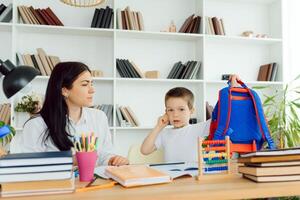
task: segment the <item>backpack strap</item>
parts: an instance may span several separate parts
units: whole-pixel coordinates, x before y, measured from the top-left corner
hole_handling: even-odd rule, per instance
[[[276,145],[275,145],[273,140],[270,134],[270,130],[264,113],[260,99],[255,91],[249,89],[249,93],[253,102],[256,114],[256,116],[260,129],[264,141],[267,141],[268,145],[270,149],[276,149]],[[259,105],[259,106],[257,105],[258,103]]]

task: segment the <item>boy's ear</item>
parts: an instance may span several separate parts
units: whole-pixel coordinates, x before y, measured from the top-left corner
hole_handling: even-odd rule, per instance
[[[195,111],[195,109],[194,107],[191,109],[190,110],[192,115]]]

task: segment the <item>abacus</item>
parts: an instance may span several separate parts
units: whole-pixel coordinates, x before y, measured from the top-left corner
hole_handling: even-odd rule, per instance
[[[198,180],[202,179],[204,174],[230,174],[230,141],[228,135],[227,137],[226,135],[225,140],[205,140],[204,142],[203,138],[199,138],[198,141]]]

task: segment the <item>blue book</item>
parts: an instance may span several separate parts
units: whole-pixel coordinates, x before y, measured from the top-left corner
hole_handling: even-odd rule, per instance
[[[0,159],[0,167],[19,166],[25,166],[32,165],[30,166],[37,165],[46,165],[57,164],[72,163],[72,152],[70,151],[56,151],[54,152],[45,152],[25,153],[9,154],[1,158]]]

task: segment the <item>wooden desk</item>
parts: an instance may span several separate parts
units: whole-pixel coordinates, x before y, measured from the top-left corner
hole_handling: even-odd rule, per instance
[[[87,199],[104,200],[108,199],[117,200],[133,200],[162,199],[168,199],[166,200],[176,199],[239,199],[271,197],[300,195],[300,182],[265,183],[256,183],[243,178],[239,175],[235,175],[226,179],[219,179],[218,181],[212,180],[198,181],[193,178],[186,178],[178,179],[169,184],[155,185],[126,189],[119,185],[115,186],[112,188],[78,193],[43,196],[22,197],[16,198],[5,198],[10,200],[14,199],[19,200],[25,199],[38,200],[80,200]]]

